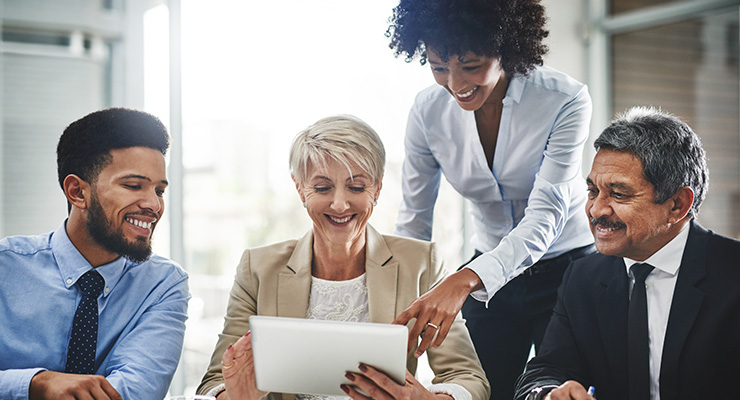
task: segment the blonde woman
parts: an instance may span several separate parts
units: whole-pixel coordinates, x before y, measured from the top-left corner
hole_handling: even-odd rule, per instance
[[[381,192],[385,161],[385,150],[379,137],[371,127],[355,117],[342,115],[322,119],[297,135],[290,150],[290,169],[299,197],[313,223],[312,229],[301,238],[245,251],[239,264],[226,315],[224,328],[198,392],[214,395],[220,400],[233,399],[287,398],[282,394],[261,392],[255,386],[248,318],[252,315],[263,315],[349,321],[389,323],[418,297],[429,290],[444,278],[446,271],[436,254],[434,244],[419,240],[382,235],[367,224]],[[462,319],[458,315],[444,344],[429,352],[430,365],[435,374],[432,386],[424,387],[414,378],[416,357],[408,357],[406,385],[396,385],[382,373],[368,366],[360,373],[349,373],[347,378],[367,393],[379,393],[391,398],[483,400],[489,397],[489,387]],[[353,399],[366,399],[352,387],[342,385],[342,389]],[[296,398],[309,398],[298,394]]]

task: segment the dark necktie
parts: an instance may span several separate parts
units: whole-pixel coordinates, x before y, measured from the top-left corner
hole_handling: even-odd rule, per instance
[[[629,304],[628,319],[628,376],[629,400],[650,400],[649,345],[649,338],[647,305],[645,285],[645,280],[654,267],[648,264],[634,264],[630,269],[635,279]]]
[[[97,298],[103,289],[104,280],[96,270],[90,270],[78,279],[77,285],[83,293],[82,299],[77,308],[74,318],[71,337],[69,342],[65,372],[80,374],[94,374],[98,327],[98,309]]]

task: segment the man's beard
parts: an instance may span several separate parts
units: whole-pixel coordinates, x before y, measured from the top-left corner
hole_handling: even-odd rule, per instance
[[[108,251],[125,257],[134,262],[142,262],[148,259],[151,254],[151,240],[140,237],[133,243],[126,239],[120,227],[116,232],[112,227],[112,222],[108,220],[96,194],[93,192],[90,206],[88,210],[87,231],[94,241]]]

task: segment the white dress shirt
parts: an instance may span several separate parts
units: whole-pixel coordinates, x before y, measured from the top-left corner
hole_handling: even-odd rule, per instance
[[[586,187],[581,172],[583,148],[588,136],[592,105],[586,86],[564,74],[549,67],[539,67],[526,76],[516,76],[511,79],[504,100],[492,171],[488,166],[480,140],[473,111],[463,110],[445,89],[437,84],[418,93],[409,115],[405,143],[406,154],[402,172],[403,199],[398,215],[395,234],[425,240],[431,240],[433,214],[442,173],[453,188],[469,202],[473,223],[472,245],[484,254],[468,265],[481,279],[485,288],[472,294],[477,300],[488,301],[503,286],[541,258],[551,258],[573,249],[593,243],[584,209],[586,198]]]
[[[648,313],[649,346],[650,362],[649,367],[651,379],[650,390],[652,400],[660,400],[659,381],[663,348],[669,315],[680,265],[688,237],[690,224],[688,222],[677,236],[654,254],[644,261],[637,261],[624,257],[624,262],[631,280],[630,295],[634,284],[634,278],[629,272],[632,265],[640,262],[652,265],[654,269],[647,277],[645,282]]]

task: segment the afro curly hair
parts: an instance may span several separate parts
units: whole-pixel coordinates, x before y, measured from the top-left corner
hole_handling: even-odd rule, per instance
[[[526,75],[537,66],[543,65],[543,56],[549,51],[543,41],[550,33],[544,28],[547,21],[544,8],[538,0],[401,0],[399,5],[395,7],[385,35],[390,38],[389,46],[397,57],[403,54],[407,63],[419,56],[422,65],[427,64],[427,48],[431,48],[446,62],[452,56],[460,56],[470,51],[480,56],[493,57],[500,57],[502,66],[506,74],[510,76],[517,74]]]

